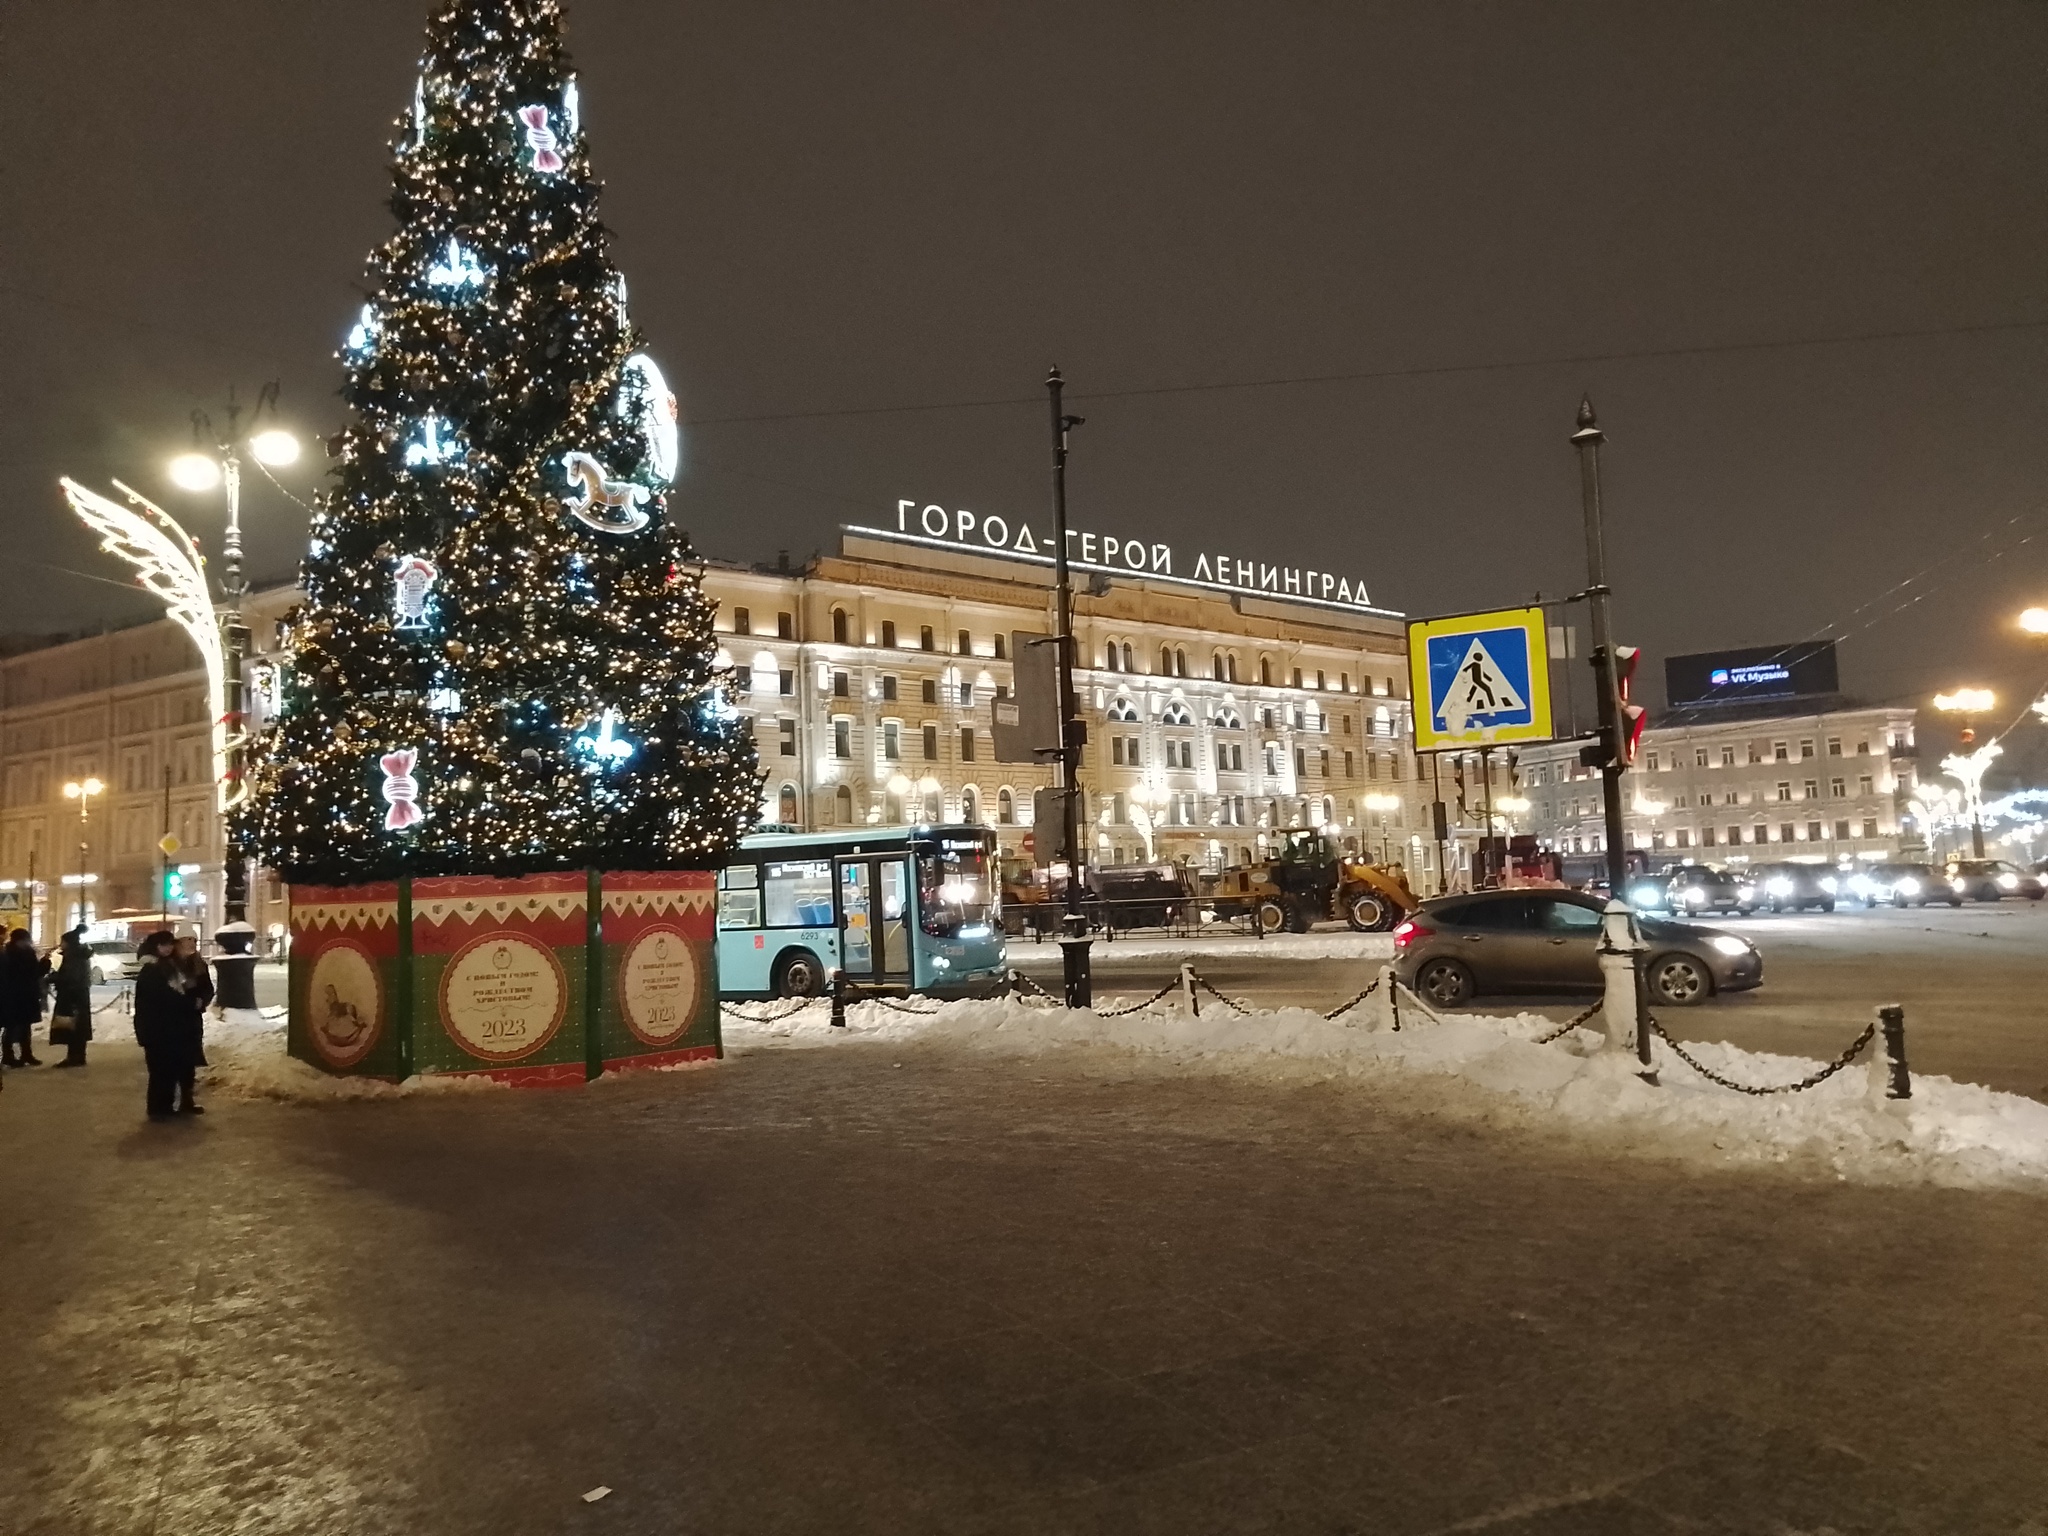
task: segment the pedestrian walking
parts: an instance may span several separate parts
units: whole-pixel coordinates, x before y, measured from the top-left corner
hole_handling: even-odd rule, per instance
[[[177,961],[175,935],[162,929],[145,938],[139,950],[143,963],[136,980],[134,996],[134,1024],[136,1039],[143,1049],[148,1070],[146,1106],[150,1119],[163,1119],[175,1113],[202,1114],[193,1097],[196,1066],[192,1052],[193,1033],[187,996],[190,980]]]
[[[16,1067],[41,1065],[32,1048],[32,1028],[42,1018],[44,982],[50,968],[48,958],[37,953],[30,933],[24,929],[13,929],[0,956],[0,1065]]]
[[[208,963],[199,951],[197,936],[187,935],[177,939],[175,950],[176,960],[187,981],[186,997],[191,1009],[190,1046],[195,1067],[208,1065],[203,1043],[203,1027],[207,1011],[216,994],[216,987]]]
[[[86,930],[81,926],[64,933],[60,945],[60,960],[55,977],[55,994],[52,1009],[52,1031],[54,1036],[61,1020],[69,1020],[65,1058],[54,1065],[59,1068],[85,1066],[86,1048],[93,1036],[93,1015],[91,957],[84,939]]]

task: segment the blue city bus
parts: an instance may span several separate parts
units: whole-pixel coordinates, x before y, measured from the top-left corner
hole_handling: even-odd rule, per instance
[[[990,995],[1002,989],[1007,972],[994,832],[973,825],[922,825],[913,827],[871,827],[829,832],[764,832],[748,836],[718,876],[718,959],[721,997],[738,1000],[820,995],[837,969],[862,986],[947,997]]]

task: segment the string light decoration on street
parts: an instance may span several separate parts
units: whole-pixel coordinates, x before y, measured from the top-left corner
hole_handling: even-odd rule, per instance
[[[196,543],[168,513],[118,480],[113,483],[134,505],[126,508],[66,477],[59,482],[74,513],[103,538],[101,548],[134,567],[139,585],[163,602],[168,616],[189,634],[199,652],[208,693],[213,773],[220,811],[232,814],[247,795],[247,783],[229,772],[230,755],[240,744],[232,733],[227,697],[226,656],[206,573],[206,563]]]
[[[609,248],[557,0],[446,0],[430,16],[418,88],[394,135],[394,235],[371,257],[367,305],[343,325],[344,401],[351,415],[336,444],[336,476],[312,522],[278,726],[269,737],[243,835],[289,881],[340,885],[404,874],[517,874],[571,867],[663,869],[712,863],[755,823],[762,802],[753,736],[716,649],[698,556],[669,516],[668,490],[681,458],[676,406],[630,319]]]

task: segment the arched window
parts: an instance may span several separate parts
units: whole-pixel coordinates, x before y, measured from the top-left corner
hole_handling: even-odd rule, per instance
[[[1162,715],[1162,723],[1167,726],[1191,726],[1195,723],[1192,714],[1184,702],[1175,699],[1166,708]]]
[[[1140,716],[1130,698],[1120,695],[1109,704],[1107,719],[1117,722],[1136,722]]]
[[[798,798],[796,789],[793,785],[784,784],[779,791],[777,807],[777,820],[784,825],[794,826],[799,823]]]
[[[1170,647],[1162,646],[1160,654],[1159,674],[1163,676],[1173,675],[1173,659]]]
[[[1325,796],[1322,800],[1322,824],[1327,825],[1332,824],[1336,821],[1335,800],[1331,797]]]
[[[1008,787],[1001,787],[998,793],[998,819],[1001,825],[1015,825],[1015,798],[1012,790]]]
[[[1267,687],[1272,686],[1272,680],[1270,659],[1262,656],[1259,660],[1258,676],[1260,686]]]
[[[940,790],[933,789],[925,792],[923,799],[923,820],[927,823],[937,823],[943,820],[943,808]]]
[[[1114,671],[1118,670],[1118,650],[1116,642],[1112,641],[1105,644],[1105,658],[1104,662],[1105,670]]]
[[[1121,648],[1121,670],[1127,673],[1135,671],[1132,648],[1129,642],[1124,642]]]
[[[1243,729],[1242,720],[1234,708],[1225,705],[1215,716],[1215,723],[1218,729],[1233,730]]]
[[[834,793],[835,823],[845,826],[854,825],[854,800],[851,788],[841,784]]]
[[[1212,656],[1212,675],[1214,680],[1222,681],[1225,677],[1224,660],[1222,653],[1218,652]]]
[[[842,646],[848,643],[848,617],[844,609],[834,607],[831,613],[832,642]]]
[[[1226,656],[1226,680],[1234,685],[1238,680],[1236,660],[1234,653]]]
[[[1173,675],[1177,677],[1187,677],[1187,659],[1185,650],[1177,647],[1174,652],[1174,660]]]
[[[960,801],[962,823],[977,824],[980,818],[980,810],[978,792],[972,785],[962,788]]]

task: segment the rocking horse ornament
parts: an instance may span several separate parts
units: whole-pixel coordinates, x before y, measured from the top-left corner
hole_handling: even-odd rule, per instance
[[[629,534],[647,527],[652,517],[645,509],[651,492],[634,482],[609,479],[602,465],[591,455],[581,451],[569,451],[561,462],[573,488],[565,504],[575,517],[597,531],[615,534]]]

